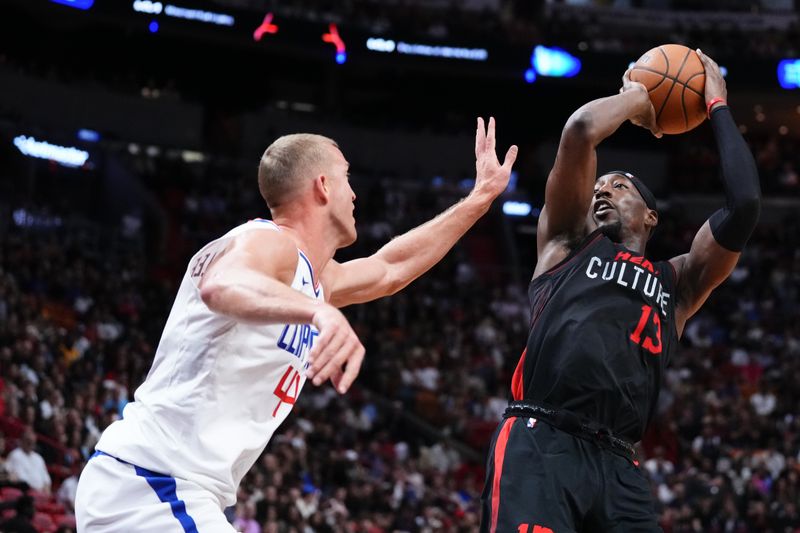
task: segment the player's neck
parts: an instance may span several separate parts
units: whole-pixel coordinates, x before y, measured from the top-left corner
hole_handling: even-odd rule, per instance
[[[332,226],[320,217],[308,216],[299,219],[274,213],[273,221],[292,238],[296,245],[307,257],[311,263],[315,273],[320,273],[332,258],[337,248],[337,236],[329,235]]]
[[[646,240],[640,236],[636,235],[631,235],[627,236],[624,236],[620,243],[628,249],[640,255],[645,256],[646,246]]]
[[[631,251],[640,255],[644,255],[647,242],[647,237],[628,230],[619,223],[609,225],[601,226],[602,233],[612,241],[621,245]]]

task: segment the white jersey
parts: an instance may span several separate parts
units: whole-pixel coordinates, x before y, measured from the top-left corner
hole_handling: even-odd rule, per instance
[[[319,331],[311,325],[255,325],[241,322],[211,311],[201,299],[198,283],[213,258],[225,248],[231,239],[248,231],[280,231],[272,222],[258,219],[239,226],[202,248],[190,261],[163,332],[151,369],[145,381],[135,392],[134,401],[125,407],[122,419],[108,426],[97,445],[98,450],[137,466],[194,482],[216,495],[224,506],[235,504],[238,484],[264,449],[272,435],[289,413],[304,384],[308,353]],[[291,288],[316,299],[323,300],[322,288],[318,286],[309,259],[298,249],[298,262]]]

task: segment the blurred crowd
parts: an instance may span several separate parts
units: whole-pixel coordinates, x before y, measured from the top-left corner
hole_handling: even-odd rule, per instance
[[[114,139],[97,149],[92,168],[67,170],[47,162],[30,163],[3,137],[0,146],[0,531],[73,532],[72,512],[78,477],[103,429],[119,417],[147,372],[188,258],[202,245],[247,219],[267,216],[255,182],[255,166],[201,155],[197,163],[147,152],[122,153]],[[240,486],[237,505],[225,511],[236,529],[245,533],[439,531],[470,532],[478,529],[486,447],[508,401],[511,377],[528,332],[527,283],[534,264],[515,264],[516,258],[531,256],[535,235],[507,237],[519,228],[495,211],[481,221],[439,266],[392,298],[345,310],[368,352],[357,386],[345,396],[308,384],[294,410]],[[665,532],[800,532],[800,322],[800,222],[773,216],[755,233],[735,272],[687,326],[678,355],[667,372],[656,418],[639,448]],[[373,0],[274,2],[267,0],[219,0],[223,4],[274,11],[278,17],[347,24],[382,35],[432,42],[528,45],[538,42],[588,50],[637,54],[659,42],[690,42],[714,55],[762,58],[800,53],[797,22],[784,31],[746,30],[727,24],[704,28],[701,15],[689,14],[682,23],[618,32],[584,5],[613,8],[719,9],[796,17],[799,3],[779,0],[716,1],[644,0],[533,2],[526,0]],[[453,176],[412,184],[354,169],[359,241],[336,258],[342,260],[371,253],[392,237],[444,210],[466,192]],[[0,55],[2,69],[24,71],[44,80],[85,80],[122,92],[138,91],[142,98],[185,98],[190,90],[175,79],[173,69],[152,76],[132,63],[65,62],[3,50]],[[786,132],[751,132],[746,136],[758,163],[764,196],[795,205],[800,188],[800,144]],[[689,135],[672,144],[667,167],[671,191],[719,195],[718,162],[709,131],[704,143]],[[664,214],[648,255],[659,260],[687,251],[695,230],[677,210]]]
[[[476,531],[479,519],[486,447],[507,402],[510,379],[527,335],[528,313],[526,287],[533,265],[522,265],[522,280],[510,266],[510,250],[497,239],[506,220],[494,213],[481,222],[440,265],[397,296],[346,310],[367,349],[367,358],[355,390],[341,398],[328,385],[316,388],[309,383],[292,413],[239,488],[239,503],[226,512],[237,529],[244,532],[303,532]],[[103,429],[119,416],[147,371],[186,260],[201,245],[239,222],[265,214],[251,172],[212,163],[206,168],[141,155],[122,162],[137,175],[163,213],[162,228],[153,233],[147,210],[120,211],[114,224],[78,223],[65,216],[60,224],[37,225],[23,216],[0,224],[0,429],[0,495],[8,496],[4,518],[14,520],[10,502],[29,492],[36,503],[36,514],[68,515],[74,502],[75,482]],[[800,327],[795,318],[800,310],[800,226],[795,219],[759,227],[735,272],[687,326],[681,350],[669,369],[656,420],[641,445],[642,465],[650,477],[665,532],[800,532]],[[464,193],[457,186],[403,185],[373,177],[356,181],[359,242],[339,259],[370,253],[387,240],[439,212]],[[649,255],[664,258],[687,250],[695,229],[666,213]],[[762,171],[782,168],[786,159],[780,149],[773,165],[767,143],[756,151]],[[37,200],[44,205],[62,196],[55,179]],[[55,519],[37,523],[40,531],[70,530]],[[60,172],[42,163],[39,173]]]
[[[766,195],[783,196],[796,196],[800,191],[800,152],[797,139],[788,135],[748,132],[746,137],[759,169],[762,190]],[[682,141],[669,160],[670,183],[677,188],[704,194],[713,193],[719,190],[718,168],[718,158],[714,142],[710,139],[710,131],[706,131],[708,139],[704,142]],[[736,117],[743,117],[750,110],[744,109],[736,109]],[[788,129],[783,132],[788,133]]]

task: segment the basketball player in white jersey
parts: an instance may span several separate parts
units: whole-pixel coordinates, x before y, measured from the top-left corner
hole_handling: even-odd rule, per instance
[[[479,118],[476,136],[476,179],[474,189],[460,202],[428,222],[391,241],[372,256],[340,264],[332,260],[335,251],[355,241],[354,194],[348,182],[348,163],[334,141],[323,136],[304,134],[282,136],[265,151],[259,166],[259,188],[272,214],[272,221],[257,219],[241,225],[203,248],[191,259],[163,332],[150,373],[122,414],[123,418],[107,427],[80,478],[76,501],[77,526],[80,533],[192,532],[233,533],[222,509],[235,503],[237,488],[293,405],[308,376],[317,386],[330,379],[340,393],[346,392],[358,374],[365,350],[338,307],[373,300],[399,291],[438,262],[456,242],[485,212],[507,185],[518,148],[511,146],[501,166],[496,156],[494,119],[486,126]]]

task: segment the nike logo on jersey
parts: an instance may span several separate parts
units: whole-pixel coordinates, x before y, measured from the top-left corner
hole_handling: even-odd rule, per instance
[[[310,284],[310,283],[306,278],[302,278],[302,287],[306,287],[305,286]],[[316,297],[319,297],[320,292],[319,288],[314,287],[314,293]]]

